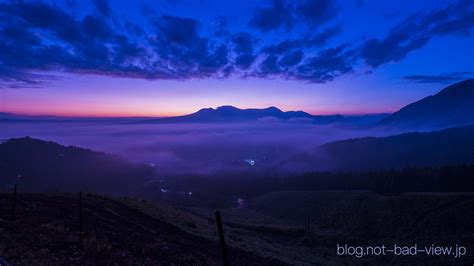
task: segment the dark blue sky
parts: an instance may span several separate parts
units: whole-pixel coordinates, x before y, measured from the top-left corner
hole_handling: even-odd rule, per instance
[[[301,109],[315,113],[360,113],[393,111],[409,102],[433,93],[450,83],[474,76],[474,1],[371,1],[367,0],[249,1],[109,1],[103,0],[69,1],[0,1],[0,111],[24,113],[80,115],[172,115],[186,113],[202,107],[232,104],[241,107],[262,107],[273,105],[286,109]]]

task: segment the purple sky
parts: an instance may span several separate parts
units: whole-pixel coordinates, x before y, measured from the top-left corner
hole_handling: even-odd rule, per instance
[[[284,110],[302,110],[315,114],[392,112],[409,103],[436,92],[451,83],[474,76],[474,5],[472,1],[366,1],[360,0],[260,1],[114,1],[94,0],[90,1],[26,1],[22,4],[12,1],[0,1],[0,112],[78,116],[168,116],[190,113],[204,107],[231,105],[243,108],[276,106]]]

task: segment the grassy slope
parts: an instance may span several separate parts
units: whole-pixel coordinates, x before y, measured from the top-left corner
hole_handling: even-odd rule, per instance
[[[362,264],[371,263],[385,263],[425,265],[449,265],[461,262],[473,262],[474,256],[474,193],[409,193],[398,196],[381,196],[367,191],[285,191],[271,193],[255,198],[249,206],[263,214],[297,224],[303,224],[306,218],[310,216],[313,230],[313,238],[316,242],[314,249],[326,247],[332,249],[332,257],[334,257],[336,243],[361,244],[365,245],[369,244],[430,245],[463,245],[467,247],[468,255],[461,260],[455,260],[451,257],[423,256],[396,257],[392,256],[364,259],[345,260],[351,264],[358,262]]]
[[[105,264],[133,265],[137,264],[168,265],[172,264],[185,265],[218,265],[222,262],[218,242],[203,237],[191,234],[179,227],[143,212],[129,204],[125,204],[108,198],[85,194],[83,202],[84,229],[85,233],[83,237],[83,251],[79,250],[78,231],[78,214],[77,210],[78,202],[77,195],[65,194],[19,194],[17,208],[17,218],[14,223],[10,222],[8,216],[10,212],[11,198],[9,194],[0,194],[0,236],[0,256],[15,265],[73,264],[78,265],[98,263]],[[266,264],[277,265],[282,263],[274,259],[263,258],[252,253],[235,248],[229,248],[229,256],[235,265]],[[215,231],[209,230],[209,234],[216,235]],[[193,227],[191,223],[187,225]]]
[[[249,208],[222,210],[226,240],[231,247],[230,256],[235,265],[258,265],[287,263],[299,265],[342,265],[392,264],[445,265],[462,262],[448,257],[425,256],[411,257],[373,257],[360,259],[336,256],[335,249],[337,243],[362,244],[428,244],[449,245],[458,244],[467,246],[469,253],[463,260],[472,261],[474,246],[474,194],[432,193],[405,194],[397,197],[388,197],[362,191],[287,191],[270,193],[251,200]],[[10,195],[0,194],[0,213],[5,214],[0,219],[0,256],[12,262],[21,262],[25,264],[42,264],[49,262],[56,264],[90,264],[96,260],[102,264],[106,261],[122,264],[176,264],[216,265],[220,263],[220,255],[212,209],[194,208],[183,211],[162,203],[156,204],[130,198],[117,199],[88,195],[84,198],[84,220],[85,226],[84,251],[79,252],[77,230],[77,196],[68,194],[19,194],[18,218],[14,225],[5,220],[5,215],[10,213]],[[312,237],[308,240],[303,231],[303,223],[308,214],[312,219]]]
[[[227,209],[222,211],[228,234],[240,237],[242,242],[259,252],[264,252],[293,264],[304,265],[312,264],[327,265],[447,265],[473,261],[474,256],[474,222],[474,193],[414,193],[388,197],[364,191],[284,191],[270,193],[250,200],[249,209]],[[345,243],[356,245],[384,244],[389,245],[397,244],[402,245],[443,245],[448,246],[457,244],[466,246],[471,253],[461,259],[456,260],[451,257],[423,256],[391,256],[358,258],[336,256],[336,246]],[[212,217],[212,209],[192,208],[192,212],[203,218]],[[308,215],[311,219],[312,234],[309,239],[304,235],[303,227]]]

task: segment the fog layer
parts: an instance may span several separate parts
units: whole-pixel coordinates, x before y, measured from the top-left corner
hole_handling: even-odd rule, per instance
[[[4,139],[28,136],[41,139],[54,141],[64,145],[73,145],[114,154],[120,155],[132,161],[150,163],[162,174],[182,174],[186,173],[211,174],[218,172],[246,170],[251,171],[272,168],[275,164],[299,153],[312,150],[323,143],[343,139],[367,136],[383,136],[399,133],[392,130],[342,126],[324,126],[311,124],[300,121],[281,122],[268,119],[247,123],[219,124],[136,124],[98,121],[90,122],[62,122],[58,121],[40,122],[0,122],[0,138]]]

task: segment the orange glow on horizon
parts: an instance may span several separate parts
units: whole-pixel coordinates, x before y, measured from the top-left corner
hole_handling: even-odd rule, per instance
[[[186,115],[199,111],[202,108],[195,108],[197,109],[178,111],[159,111],[155,112],[139,111],[135,110],[131,111],[111,111],[105,110],[73,111],[75,110],[65,111],[46,110],[38,111],[18,111],[14,109],[6,110],[2,110],[1,112],[11,113],[16,115],[37,116],[50,116],[78,118],[84,117],[99,118],[103,117],[108,118],[120,117],[124,118],[143,117],[172,117]],[[332,110],[328,109],[324,110],[317,109],[307,110],[303,110],[300,108],[282,108],[275,106],[283,111],[303,111],[313,115],[362,115],[367,114],[388,113],[391,111],[375,110],[370,110],[355,112],[348,110]],[[253,108],[262,109],[267,107],[242,107],[236,106],[238,108],[245,109]],[[210,107],[201,107],[205,109]],[[212,108],[217,108],[217,106]]]
[[[84,117],[92,117],[92,118],[96,117],[98,118],[103,117],[107,118],[120,117],[126,118],[141,117],[170,117],[184,115],[189,113],[175,112],[151,113],[146,112],[142,113],[134,112],[136,113],[126,112],[101,111],[91,112],[76,112],[72,111],[58,112],[23,112],[25,111],[20,112],[10,111],[1,111],[3,112],[10,113],[18,115],[33,116],[50,116],[79,118]]]

